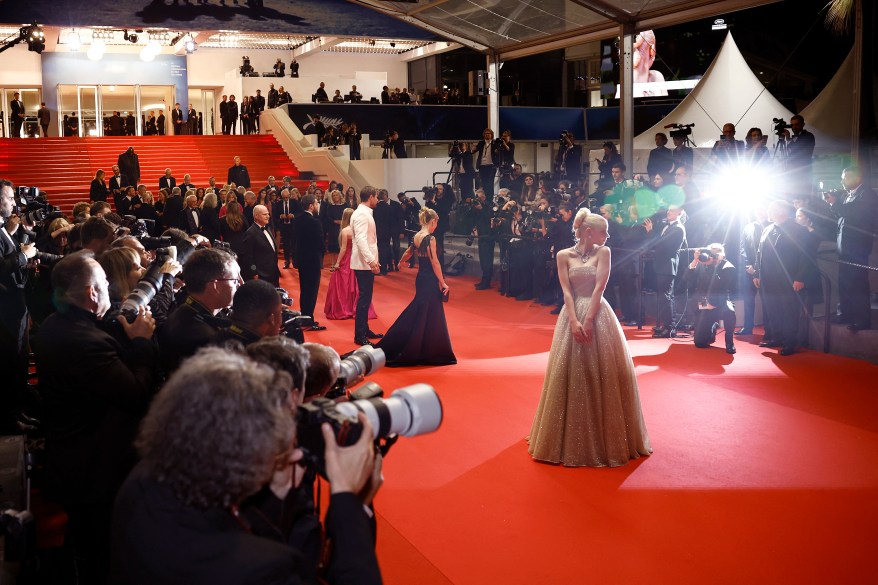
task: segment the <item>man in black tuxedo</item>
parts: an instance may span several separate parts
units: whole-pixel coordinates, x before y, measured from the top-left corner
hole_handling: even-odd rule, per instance
[[[171,175],[171,168],[166,168],[163,176],[159,180],[159,190],[166,189],[170,193],[177,185],[176,179]]]
[[[655,140],[656,148],[652,149],[650,152],[647,164],[647,172],[651,181],[656,175],[660,175],[667,180],[674,166],[673,151],[667,147],[668,139],[665,134],[660,132],[655,135]]]
[[[122,153],[118,156],[117,163],[121,173],[132,185],[138,185],[141,177],[139,161],[139,157],[135,152],[133,147],[129,147],[126,151]]]
[[[110,128],[110,135],[115,136],[124,136],[124,121],[121,116],[119,111],[114,111],[112,115],[109,120]]]
[[[106,274],[89,251],[70,254],[53,266],[52,279],[58,311],[45,320],[34,340],[34,351],[40,374],[40,392],[45,408],[43,423],[46,435],[46,476],[69,518],[66,537],[81,560],[77,565],[83,582],[98,583],[105,582],[109,558],[109,535],[112,504],[119,487],[137,460],[132,445],[141,419],[146,412],[156,388],[157,351],[152,339],[156,323],[145,306],[130,325],[125,319],[118,319],[119,336],[110,335],[99,326],[99,321],[110,308]]]
[[[320,82],[319,88],[315,91],[314,96],[315,103],[328,102],[329,100],[327,93],[325,89],[325,82]]]
[[[228,130],[227,134],[236,134],[236,127],[239,114],[239,107],[234,95],[230,95],[229,101],[226,106],[227,120],[227,126]]]
[[[233,183],[238,187],[242,186],[248,189],[251,187],[251,181],[247,167],[241,163],[241,160],[239,156],[235,156],[233,166],[229,168],[227,178],[227,183]]]
[[[267,99],[267,105],[269,109],[277,107],[278,103],[279,92],[275,88],[272,82],[269,89]]]
[[[175,135],[183,135],[184,114],[179,103],[175,103],[174,109],[172,111],[172,121]]]
[[[179,185],[181,189],[181,193],[185,195],[190,190],[196,190],[196,186],[191,183],[191,175],[187,173],[184,176],[182,184]]]
[[[253,99],[253,104],[251,116],[254,124],[256,133],[259,133],[260,128],[259,119],[261,112],[265,110],[266,102],[265,97],[261,95],[261,90],[256,89],[256,95]]]
[[[199,209],[196,195],[190,195],[185,198],[186,208],[183,213],[186,232],[190,235],[198,234],[202,232],[201,215],[201,210]]]
[[[375,222],[378,250],[379,253],[380,275],[385,275],[392,270],[393,260],[391,246],[392,222],[392,211],[389,204],[388,191],[381,188],[378,192],[378,201],[373,211],[373,218]]]
[[[452,161],[452,172],[458,173],[458,181],[460,192],[461,201],[465,201],[474,197],[474,182],[476,174],[473,165],[473,156],[470,148],[470,144],[466,142],[455,142],[449,148],[449,157]]]
[[[4,433],[17,431],[13,425],[18,413],[24,405],[28,364],[28,311],[25,302],[25,289],[28,278],[27,264],[38,252],[33,244],[20,244],[20,238],[24,231],[14,208],[14,187],[8,181],[0,180],[0,371],[4,372],[4,387],[0,394],[0,428]]]
[[[296,220],[295,230],[296,244],[296,264],[299,272],[300,288],[300,309],[303,314],[313,317],[317,299],[324,253],[325,253],[323,228],[317,216],[319,205],[313,195],[305,195],[301,201],[302,213]],[[312,330],[326,329],[316,322]]]
[[[190,104],[187,113],[187,123],[186,121],[187,134],[194,135],[198,134],[198,129],[197,112],[194,108],[194,106]]]
[[[280,271],[278,267],[277,256],[277,245],[268,225],[270,217],[267,207],[257,204],[253,209],[253,223],[244,234],[240,261],[243,279],[250,280],[257,278],[267,281],[275,286],[279,286]]]
[[[284,252],[284,269],[289,268],[291,263],[296,267],[295,256],[295,218],[302,211],[299,202],[291,199],[289,189],[283,189],[279,200],[274,202],[272,216],[277,218],[277,224],[281,237],[282,244]]]
[[[563,146],[560,147],[557,157],[558,161],[558,169],[561,175],[566,179],[575,183],[578,182],[581,174],[582,160],[582,147],[574,143],[574,135],[564,130],[562,134]]]
[[[122,216],[130,214],[133,215],[137,214],[138,209],[142,202],[138,195],[134,186],[130,185],[123,189],[117,203],[117,213]]]
[[[166,118],[163,110],[161,110],[156,120],[156,126],[158,134],[162,136],[166,134]]]
[[[171,195],[166,200],[164,213],[161,218],[162,225],[164,229],[173,228],[178,228],[185,226],[185,222],[181,222],[181,218],[184,205],[183,197],[182,199],[179,188],[175,188],[171,191]]]
[[[878,211],[878,201],[874,191],[863,183],[859,167],[849,167],[842,172],[842,183],[847,191],[845,195],[828,193],[824,196],[838,220],[837,245],[840,260],[861,265],[868,265],[874,239],[876,215]],[[848,324],[848,329],[855,331],[871,328],[871,312],[868,270],[846,264],[839,264],[839,300],[838,309],[834,321]]]
[[[228,96],[224,94],[218,108],[221,121],[221,133],[225,135],[229,134],[228,121]]]
[[[136,136],[136,120],[134,116],[130,111],[125,118],[125,135],[130,136]]]
[[[803,290],[809,261],[806,252],[807,229],[797,224],[794,219],[794,208],[789,202],[779,200],[771,203],[768,208],[768,218],[772,223],[763,231],[757,253],[756,275],[753,282],[762,292],[764,318],[766,322],[766,330],[773,338],[764,338],[759,345],[763,347],[781,347],[779,354],[783,356],[794,354],[799,342],[798,330],[803,306],[799,293]]]
[[[25,116],[25,110],[22,102],[19,98],[19,93],[15,92],[12,100],[10,104],[11,122],[10,128],[11,132],[10,137],[15,138],[20,138],[21,129],[23,125]]]
[[[686,231],[680,220],[684,209],[671,205],[667,211],[666,219],[667,223],[662,229],[652,247],[654,254],[653,267],[656,277],[657,306],[656,325],[654,329],[653,337],[668,338],[673,327],[674,303],[674,285],[678,270],[679,252],[684,245],[686,238]],[[653,229],[652,219],[646,219],[642,225],[649,234]]]
[[[123,196],[124,188],[132,184],[122,172],[120,167],[118,164],[112,166],[113,175],[109,181],[109,188],[113,196],[114,202],[116,203],[117,211],[119,208],[119,202]]]

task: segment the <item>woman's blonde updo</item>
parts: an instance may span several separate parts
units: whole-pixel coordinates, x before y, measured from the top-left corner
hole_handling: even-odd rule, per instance
[[[586,208],[582,208],[577,212],[573,222],[573,231],[578,240],[581,233],[581,228],[587,228],[600,229],[608,227],[608,223],[605,218],[598,214],[592,213]]]
[[[419,213],[419,219],[420,225],[426,227],[433,219],[438,220],[438,215],[433,209],[424,207]]]

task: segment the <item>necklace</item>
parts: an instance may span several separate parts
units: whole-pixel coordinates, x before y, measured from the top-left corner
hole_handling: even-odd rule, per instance
[[[577,253],[580,257],[583,264],[586,264],[592,255],[592,254],[597,247],[593,246],[587,251],[580,251],[575,245],[572,250]]]

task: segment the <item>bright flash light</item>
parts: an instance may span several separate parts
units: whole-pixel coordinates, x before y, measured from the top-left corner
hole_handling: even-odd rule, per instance
[[[738,211],[746,213],[755,206],[777,196],[777,187],[774,174],[767,168],[745,164],[727,165],[717,173],[707,189],[710,196],[718,205],[730,211]]]

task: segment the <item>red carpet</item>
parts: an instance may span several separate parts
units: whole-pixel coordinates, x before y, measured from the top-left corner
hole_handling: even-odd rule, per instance
[[[376,502],[379,519],[378,551],[386,584],[681,583],[878,583],[871,557],[878,541],[878,393],[878,366],[810,351],[784,358],[756,346],[757,336],[737,342],[738,354],[730,357],[721,348],[695,349],[691,341],[650,339],[648,329],[625,328],[638,372],[644,414],[655,454],[618,469],[563,468],[532,462],[525,443],[539,395],[555,318],[544,307],[499,296],[496,290],[475,292],[472,278],[449,278],[453,293],[446,309],[457,366],[383,370],[371,377],[388,391],[417,381],[432,384],[442,397],[446,420],[435,434],[399,440],[385,462],[385,484]],[[374,331],[385,331],[414,293],[414,271],[376,278]],[[322,294],[316,315],[329,329],[305,336],[346,352],[353,348],[353,322],[322,319]],[[296,272],[284,270],[283,284],[298,298]],[[327,271],[320,291],[325,294]]]

